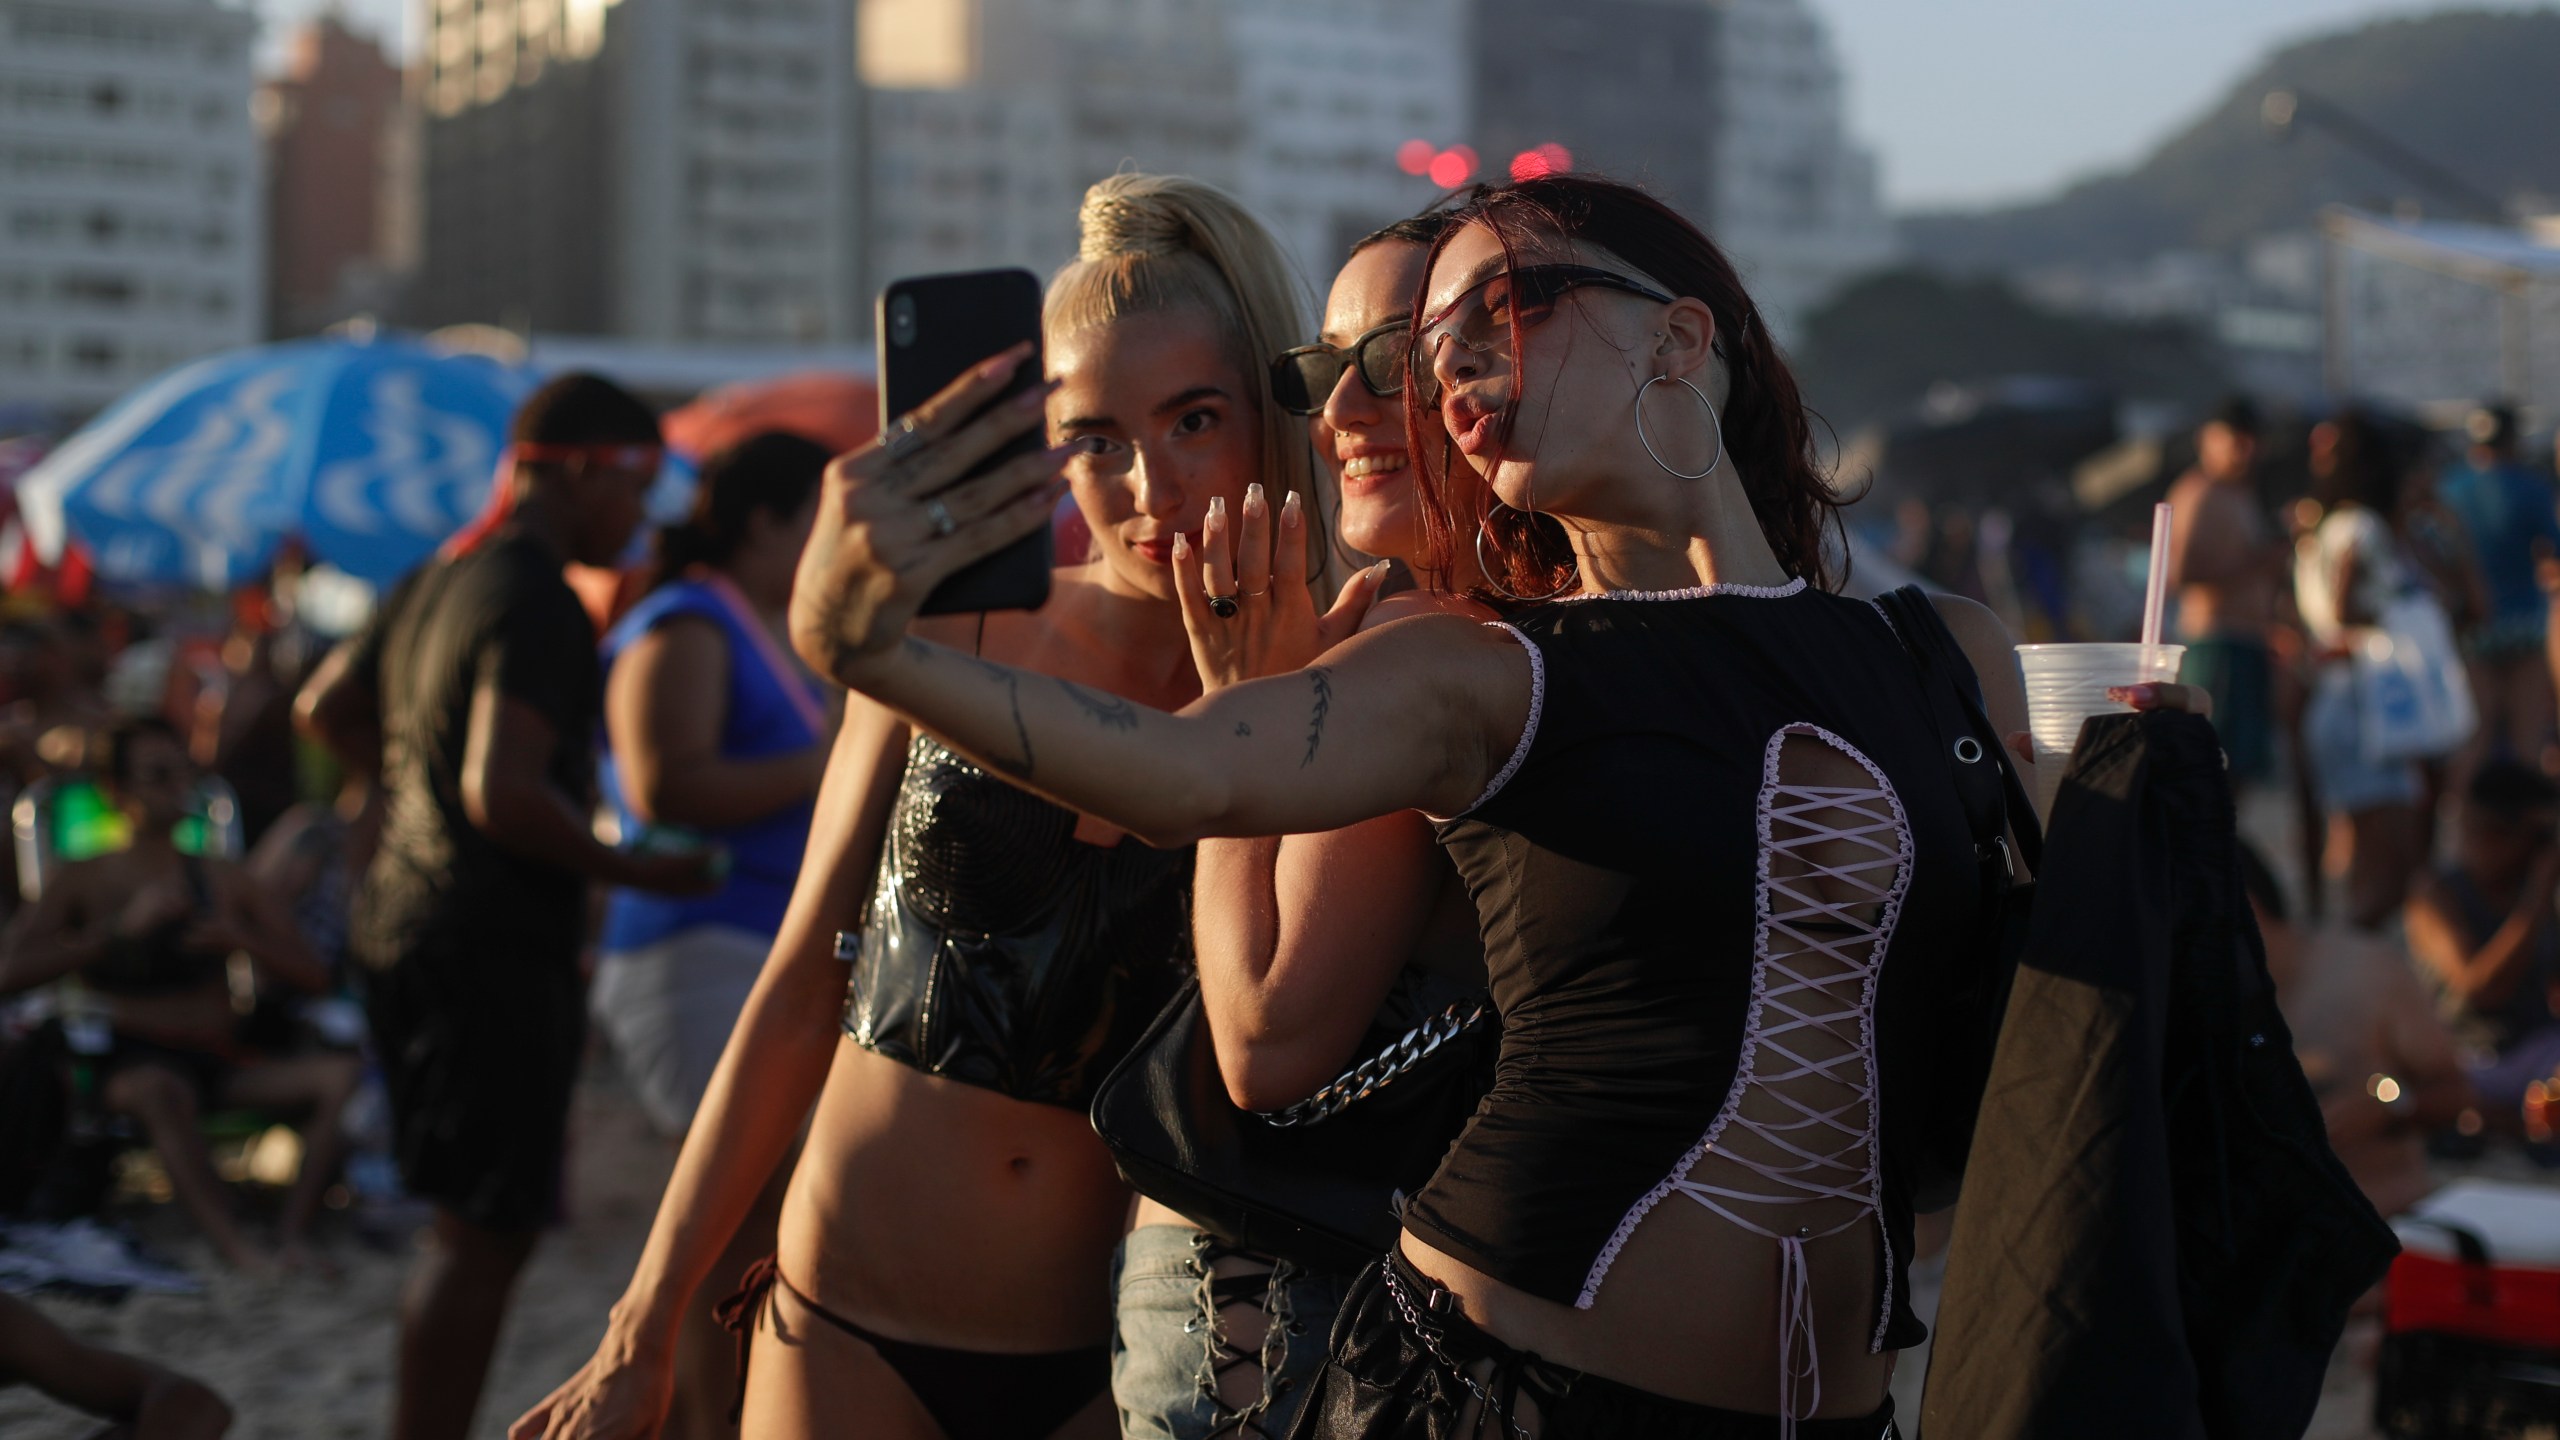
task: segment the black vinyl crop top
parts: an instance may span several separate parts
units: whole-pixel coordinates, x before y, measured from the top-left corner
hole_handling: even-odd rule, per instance
[[[1894,1022],[1897,961],[1923,947],[1969,942],[1980,906],[1972,838],[1915,669],[1879,608],[1795,583],[1630,593],[1526,608],[1505,627],[1529,650],[1536,681],[1529,723],[1511,759],[1471,810],[1438,828],[1478,907],[1503,1034],[1496,1083],[1402,1222],[1417,1238],[1522,1291],[1566,1305],[1594,1305],[1621,1249],[1656,1206],[1695,1203],[1772,1243],[1780,1279],[1781,1368],[1810,1377],[1811,1294],[1803,1246],[1874,1225],[1882,1243],[1870,1350],[1911,1346],[1926,1334],[1907,1303],[1912,1211],[1893,1156],[1895,1082],[1926,1061],[1925,1042]]]
[[[838,936],[838,954],[852,965],[842,1029],[855,1043],[917,1069],[1026,1100],[1083,1110],[1095,1089],[1170,997],[1188,960],[1191,849],[1153,849],[1131,838],[1106,847],[1075,838],[1076,815],[988,773],[921,732],[913,740],[862,931]]]

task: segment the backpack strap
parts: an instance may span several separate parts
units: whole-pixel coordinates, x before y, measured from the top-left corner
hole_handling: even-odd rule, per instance
[[[2008,838],[2013,837],[2030,872],[2041,867],[2041,828],[2002,737],[1986,714],[1977,674],[1925,591],[1915,584],[1879,596],[1875,602],[1913,662],[1935,727],[1950,757],[1955,782],[1979,855],[1986,868],[1998,857],[2003,888],[2008,880]]]

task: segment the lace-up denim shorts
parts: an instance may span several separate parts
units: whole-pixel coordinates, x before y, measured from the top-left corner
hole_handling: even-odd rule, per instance
[[[1128,1234],[1115,1261],[1116,1321],[1111,1360],[1113,1393],[1125,1440],[1278,1440],[1287,1435],[1326,1356],[1329,1335],[1350,1279],[1232,1250],[1201,1230],[1171,1225],[1148,1225]]]

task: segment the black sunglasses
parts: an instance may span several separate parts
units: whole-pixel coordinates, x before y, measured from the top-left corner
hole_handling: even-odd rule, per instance
[[[1410,321],[1401,318],[1367,331],[1343,348],[1319,343],[1286,350],[1272,362],[1271,382],[1277,404],[1290,413],[1309,416],[1319,414],[1346,372],[1356,370],[1365,388],[1375,397],[1390,398],[1402,392],[1410,343]]]
[[[1482,353],[1498,343],[1507,343],[1513,324],[1524,330],[1545,323],[1559,299],[1572,290],[1587,287],[1606,288],[1668,305],[1674,297],[1630,277],[1595,267],[1572,264],[1548,264],[1515,268],[1494,273],[1470,289],[1422,326],[1408,357],[1423,396],[1436,399],[1438,386],[1430,371],[1443,343],[1452,341],[1471,353]]]

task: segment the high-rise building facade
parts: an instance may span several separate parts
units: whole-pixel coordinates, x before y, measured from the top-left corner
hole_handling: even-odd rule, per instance
[[[1463,55],[1455,40],[1467,0],[866,0],[863,51],[869,94],[869,286],[915,270],[1018,263],[1044,273],[1074,256],[1077,200],[1086,185],[1124,167],[1191,175],[1232,190],[1270,224],[1313,287],[1326,283],[1349,241],[1428,202],[1435,187],[1397,167],[1398,146],[1411,137],[1458,144],[1468,131]]]
[[[1476,140],[1488,180],[1504,180],[1513,157],[1555,144],[1568,151],[1572,167],[1638,183],[1687,216],[1707,221],[1715,201],[1719,130],[1729,120],[1719,102],[1720,5],[1714,0],[1580,0],[1560,5],[1544,0],[1472,0],[1466,34],[1476,112]]]
[[[1718,121],[1710,203],[1705,212],[1717,239],[1733,258],[1782,341],[1846,281],[1890,263],[1895,251],[1894,231],[1882,208],[1874,158],[1846,133],[1844,79],[1824,25],[1805,0],[1719,0]]]
[[[268,333],[279,336],[309,334],[359,312],[384,312],[391,304],[389,239],[399,199],[385,179],[397,171],[396,127],[401,117],[403,77],[372,38],[353,32],[334,13],[304,24],[293,34],[285,72],[260,87],[255,112],[266,145]]]
[[[0,399],[85,413],[173,363],[257,339],[263,311],[259,149],[251,121],[253,17],[212,0],[0,0]]]
[[[868,329],[857,285],[860,175],[853,0],[434,0],[430,0],[420,75],[425,94],[423,264],[409,310],[422,323],[485,321],[517,328],[671,341],[842,341]]]
[[[1239,195],[1274,229],[1320,295],[1354,241],[1395,219],[1410,215],[1442,192],[1431,180],[1400,167],[1399,151],[1412,140],[1446,148],[1473,141],[1478,128],[1463,45],[1471,7],[1463,0],[1228,0],[1231,36],[1237,59],[1240,133]]]
[[[1228,33],[1227,0],[865,0],[861,48],[868,103],[866,229],[862,275],[868,292],[906,273],[1017,264],[1044,275],[1075,256],[1079,196],[1091,182],[1125,167],[1189,174],[1233,189],[1238,177],[1236,58]]]
[[[1315,289],[1324,286],[1352,239],[1426,203],[1455,179],[1505,179],[1521,157],[1635,181],[1710,228],[1743,268],[1781,337],[1843,281],[1890,259],[1893,237],[1878,202],[1873,162],[1845,133],[1841,74],[1822,23],[1801,0],[1081,0],[865,0],[863,50],[871,116],[866,288],[913,269],[1004,263],[1052,267],[1072,253],[1074,198],[1085,184],[1124,165],[1187,172],[1233,188],[1280,236]],[[1443,163],[1408,166],[1400,153],[1414,147]]]

